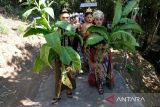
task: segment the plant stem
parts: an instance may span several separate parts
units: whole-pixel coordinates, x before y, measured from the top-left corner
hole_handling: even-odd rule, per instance
[[[61,63],[59,59],[57,59],[54,61],[55,67],[55,75],[54,73],[55,78],[54,76],[55,82],[55,93],[54,93],[56,98],[59,98],[61,93],[61,87],[62,83],[61,80],[62,76],[61,73],[62,75],[61,70]]]

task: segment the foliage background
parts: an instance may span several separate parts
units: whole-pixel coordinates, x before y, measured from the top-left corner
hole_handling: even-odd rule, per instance
[[[137,35],[136,37],[140,44],[139,52],[147,59],[151,62],[156,66],[160,65],[160,56],[159,58],[160,50],[160,28],[160,24],[159,26],[160,20],[160,4],[159,0],[140,0],[139,7],[139,11],[136,17],[137,22],[140,24],[145,33],[142,35]],[[18,15],[21,15],[28,7],[20,5],[22,3],[28,1],[33,1],[31,0],[0,0],[0,7],[4,7],[7,14],[8,13],[17,13]],[[61,9],[62,5],[65,5],[70,7],[70,9],[76,11],[80,11],[79,6],[81,2],[84,2],[84,0],[49,0],[51,1],[55,1],[55,2],[52,6],[54,9],[56,18],[58,18],[60,9]],[[108,22],[109,20],[110,22],[113,17],[114,10],[113,8],[115,4],[115,0],[97,0],[98,6],[97,8],[102,10],[105,14],[107,18]],[[18,14],[17,11],[17,10],[22,10],[18,12]],[[125,1],[130,1],[128,0],[122,0]],[[155,57],[150,57],[153,56]]]

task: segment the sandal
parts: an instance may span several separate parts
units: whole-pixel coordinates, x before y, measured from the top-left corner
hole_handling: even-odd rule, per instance
[[[68,92],[66,93],[68,98],[73,98],[72,92]]]
[[[51,102],[53,104],[57,103],[61,98],[59,97],[57,98],[53,98]]]
[[[103,86],[101,80],[99,78],[97,82],[97,87],[99,94],[103,94],[104,92]]]
[[[102,84],[99,84],[98,89],[99,94],[103,94],[104,92],[104,90]]]

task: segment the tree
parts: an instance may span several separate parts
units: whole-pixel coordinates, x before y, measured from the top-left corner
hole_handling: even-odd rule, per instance
[[[141,1],[140,4],[140,11],[137,18],[140,20],[138,20],[145,32],[143,36],[140,39],[142,43],[142,46],[141,51],[147,51],[147,50],[149,51],[151,47],[149,46],[151,46],[154,39],[154,38],[158,32],[158,30],[160,27],[159,22],[160,24],[159,16],[160,18],[160,2],[159,4],[158,0],[144,0],[146,1]]]

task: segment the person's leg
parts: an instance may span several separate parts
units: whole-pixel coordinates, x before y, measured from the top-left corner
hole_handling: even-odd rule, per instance
[[[104,92],[102,81],[101,77],[98,76],[97,83],[97,87],[99,94],[103,94]]]
[[[59,60],[55,60],[55,69],[54,74],[55,84],[55,88],[54,97],[52,101],[52,103],[56,103],[59,99],[60,101],[61,88],[62,84],[61,79],[62,78],[61,75],[61,68],[60,70],[61,66],[61,62]]]
[[[72,95],[72,91],[74,91],[72,90],[76,88],[76,81],[74,76],[73,78],[73,76],[70,71],[69,73],[68,71],[67,75],[71,83],[73,88],[73,89],[72,88],[71,90],[69,87],[66,87],[66,93],[68,98],[72,98],[73,96]]]
[[[101,73],[102,75],[101,68],[101,64],[97,64],[96,74],[97,78],[96,81],[97,79],[97,89],[99,93],[99,94],[103,94],[104,92],[102,80],[102,76]]]
[[[73,74],[69,73],[67,74],[69,79],[71,82],[73,89],[77,88],[76,87],[76,83],[75,76]]]

